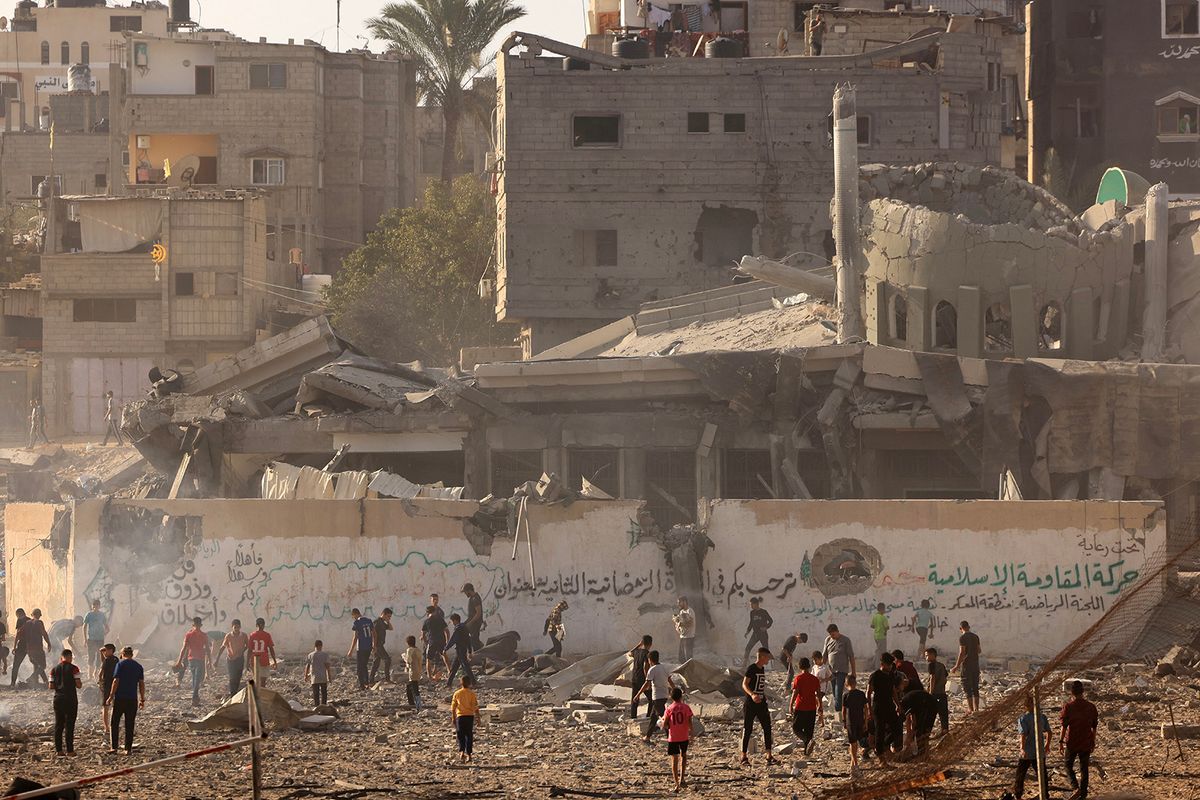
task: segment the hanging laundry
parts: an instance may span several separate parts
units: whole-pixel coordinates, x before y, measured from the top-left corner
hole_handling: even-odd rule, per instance
[[[651,4],[648,17],[649,26],[660,28],[665,24],[671,20],[671,12],[658,7]]]

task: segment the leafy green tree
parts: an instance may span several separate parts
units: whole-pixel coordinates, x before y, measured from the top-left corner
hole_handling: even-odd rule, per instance
[[[420,359],[435,366],[456,362],[459,347],[511,344],[515,333],[512,326],[496,323],[491,301],[479,298],[478,283],[490,267],[495,238],[496,220],[494,200],[485,186],[472,176],[461,176],[449,184],[431,183],[418,206],[388,211],[364,244],[345,258],[326,295],[336,329],[371,355],[401,361]]]
[[[441,181],[451,181],[455,168],[455,146],[458,141],[459,124],[465,108],[464,96],[471,81],[482,70],[484,50],[502,29],[525,15],[525,9],[509,0],[407,0],[385,5],[380,15],[367,21],[367,26],[376,38],[390,43],[415,57],[417,69],[417,87],[425,102],[442,108],[444,124],[444,142]]]

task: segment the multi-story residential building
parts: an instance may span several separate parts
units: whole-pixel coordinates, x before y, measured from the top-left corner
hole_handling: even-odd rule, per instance
[[[908,43],[842,56],[730,59],[668,59],[617,63],[567,47],[575,61],[504,53],[498,58],[498,264],[496,304],[498,319],[521,322],[526,353],[536,353],[580,333],[633,312],[641,302],[727,285],[735,259],[752,252],[778,257],[800,253],[801,264],[821,265],[834,256],[828,205],[833,183],[830,102],[835,85],[848,81],[857,87],[861,162],[956,161],[975,165],[998,164],[1001,156],[1000,91],[1002,22],[966,19]],[[553,51],[555,43],[541,40],[542,49]]]
[[[1065,171],[1086,181],[1079,193],[1094,192],[1099,173],[1108,167],[1121,167],[1142,175],[1152,183],[1166,181],[1172,197],[1200,197],[1200,35],[1200,0],[1147,0],[1134,4],[1112,0],[1035,0],[1029,9],[1030,101],[1029,179],[1041,179],[1048,150],[1055,150]]]
[[[278,258],[294,258],[296,248],[312,272],[333,272],[344,255],[363,241],[385,210],[412,202],[416,181],[416,92],[414,63],[393,52],[382,56],[363,51],[333,54],[314,42],[277,44],[229,39],[205,40],[199,33],[189,38],[130,35],[123,78],[114,85],[111,161],[123,165],[114,193],[135,193],[147,186],[196,185],[260,188],[268,198],[269,250]]]
[[[0,30],[0,112],[5,130],[19,130],[25,127],[49,127],[51,99],[72,90],[68,80],[68,69],[76,64],[89,67],[82,78],[93,92],[106,93],[110,84],[110,63],[122,63],[127,31],[163,36],[168,33],[169,15],[167,4],[153,0],[110,6],[103,0],[60,0],[39,6],[32,0],[19,0],[6,30]]]
[[[270,308],[270,285],[287,285],[286,267],[267,258],[266,199],[254,192],[161,192],[151,198],[67,197],[55,199],[42,262],[43,394],[49,425],[53,433],[95,433],[103,431],[103,394],[110,389],[119,401],[126,402],[143,397],[152,365],[186,372],[253,344]],[[156,264],[149,250],[155,242],[166,248],[166,260]]]

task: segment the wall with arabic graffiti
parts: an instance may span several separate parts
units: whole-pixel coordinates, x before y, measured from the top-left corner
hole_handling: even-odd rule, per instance
[[[373,615],[387,605],[395,609],[397,633],[416,632],[429,592],[440,592],[445,606],[462,610],[461,584],[472,581],[483,596],[488,633],[518,629],[527,648],[542,647],[541,625],[553,602],[569,600],[567,651],[576,653],[621,647],[649,631],[672,653],[675,580],[659,546],[638,536],[634,502],[578,502],[566,508],[531,507],[532,574],[524,541],[514,561],[511,540],[496,539],[489,554],[476,552],[463,533],[463,522],[476,508],[471,502],[378,500],[344,501],[179,500],[75,503],[62,594],[49,591],[42,561],[13,561],[7,585],[8,607],[41,605],[52,619],[79,612],[95,597],[111,611],[118,640],[165,652],[175,648],[191,616],[202,616],[211,631],[264,616],[284,652],[306,651],[313,639],[348,640],[350,608],[358,607]],[[741,652],[749,597],[759,595],[774,618],[773,644],[795,629],[817,640],[828,622],[836,623],[869,653],[868,620],[876,602],[886,603],[893,626],[892,647],[915,648],[910,615],[927,598],[940,622],[933,641],[952,648],[958,619],[969,619],[991,655],[1038,656],[1053,653],[1107,609],[1165,540],[1165,521],[1159,504],[1102,502],[802,501],[715,501],[708,533],[715,545],[702,564],[702,599],[714,624],[701,630],[700,651],[725,656]],[[45,538],[54,515],[36,503],[7,506],[8,550],[26,551]]]

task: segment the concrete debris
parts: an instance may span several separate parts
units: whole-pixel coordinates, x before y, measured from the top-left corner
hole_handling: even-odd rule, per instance
[[[1190,647],[1181,645],[1175,645],[1157,662],[1155,670],[1156,676],[1175,675],[1189,677],[1195,674],[1200,664],[1200,652]]]
[[[606,709],[577,709],[572,712],[572,718],[580,724],[609,724],[617,719],[617,713]]]
[[[490,723],[499,723],[518,722],[524,719],[525,713],[525,706],[516,704],[500,704],[480,707],[480,718]]]
[[[299,718],[297,725],[301,730],[308,731],[320,730],[331,726],[337,722],[338,718],[332,715],[316,714]]]
[[[678,677],[689,690],[707,693],[715,692],[726,697],[734,698],[742,696],[741,676],[732,669],[718,667],[710,663],[693,658],[681,665],[672,672],[673,676]]]
[[[609,683],[622,673],[631,660],[625,651],[598,654],[584,658],[567,668],[550,677],[547,681],[553,701],[559,706],[577,695],[586,684]]]
[[[197,720],[188,720],[188,727],[193,730],[208,730],[227,729],[245,731],[248,726],[248,688],[244,687],[215,709]],[[258,702],[262,712],[262,719],[276,730],[297,727],[301,717],[295,712],[286,698],[276,692],[266,689],[258,689]]]

